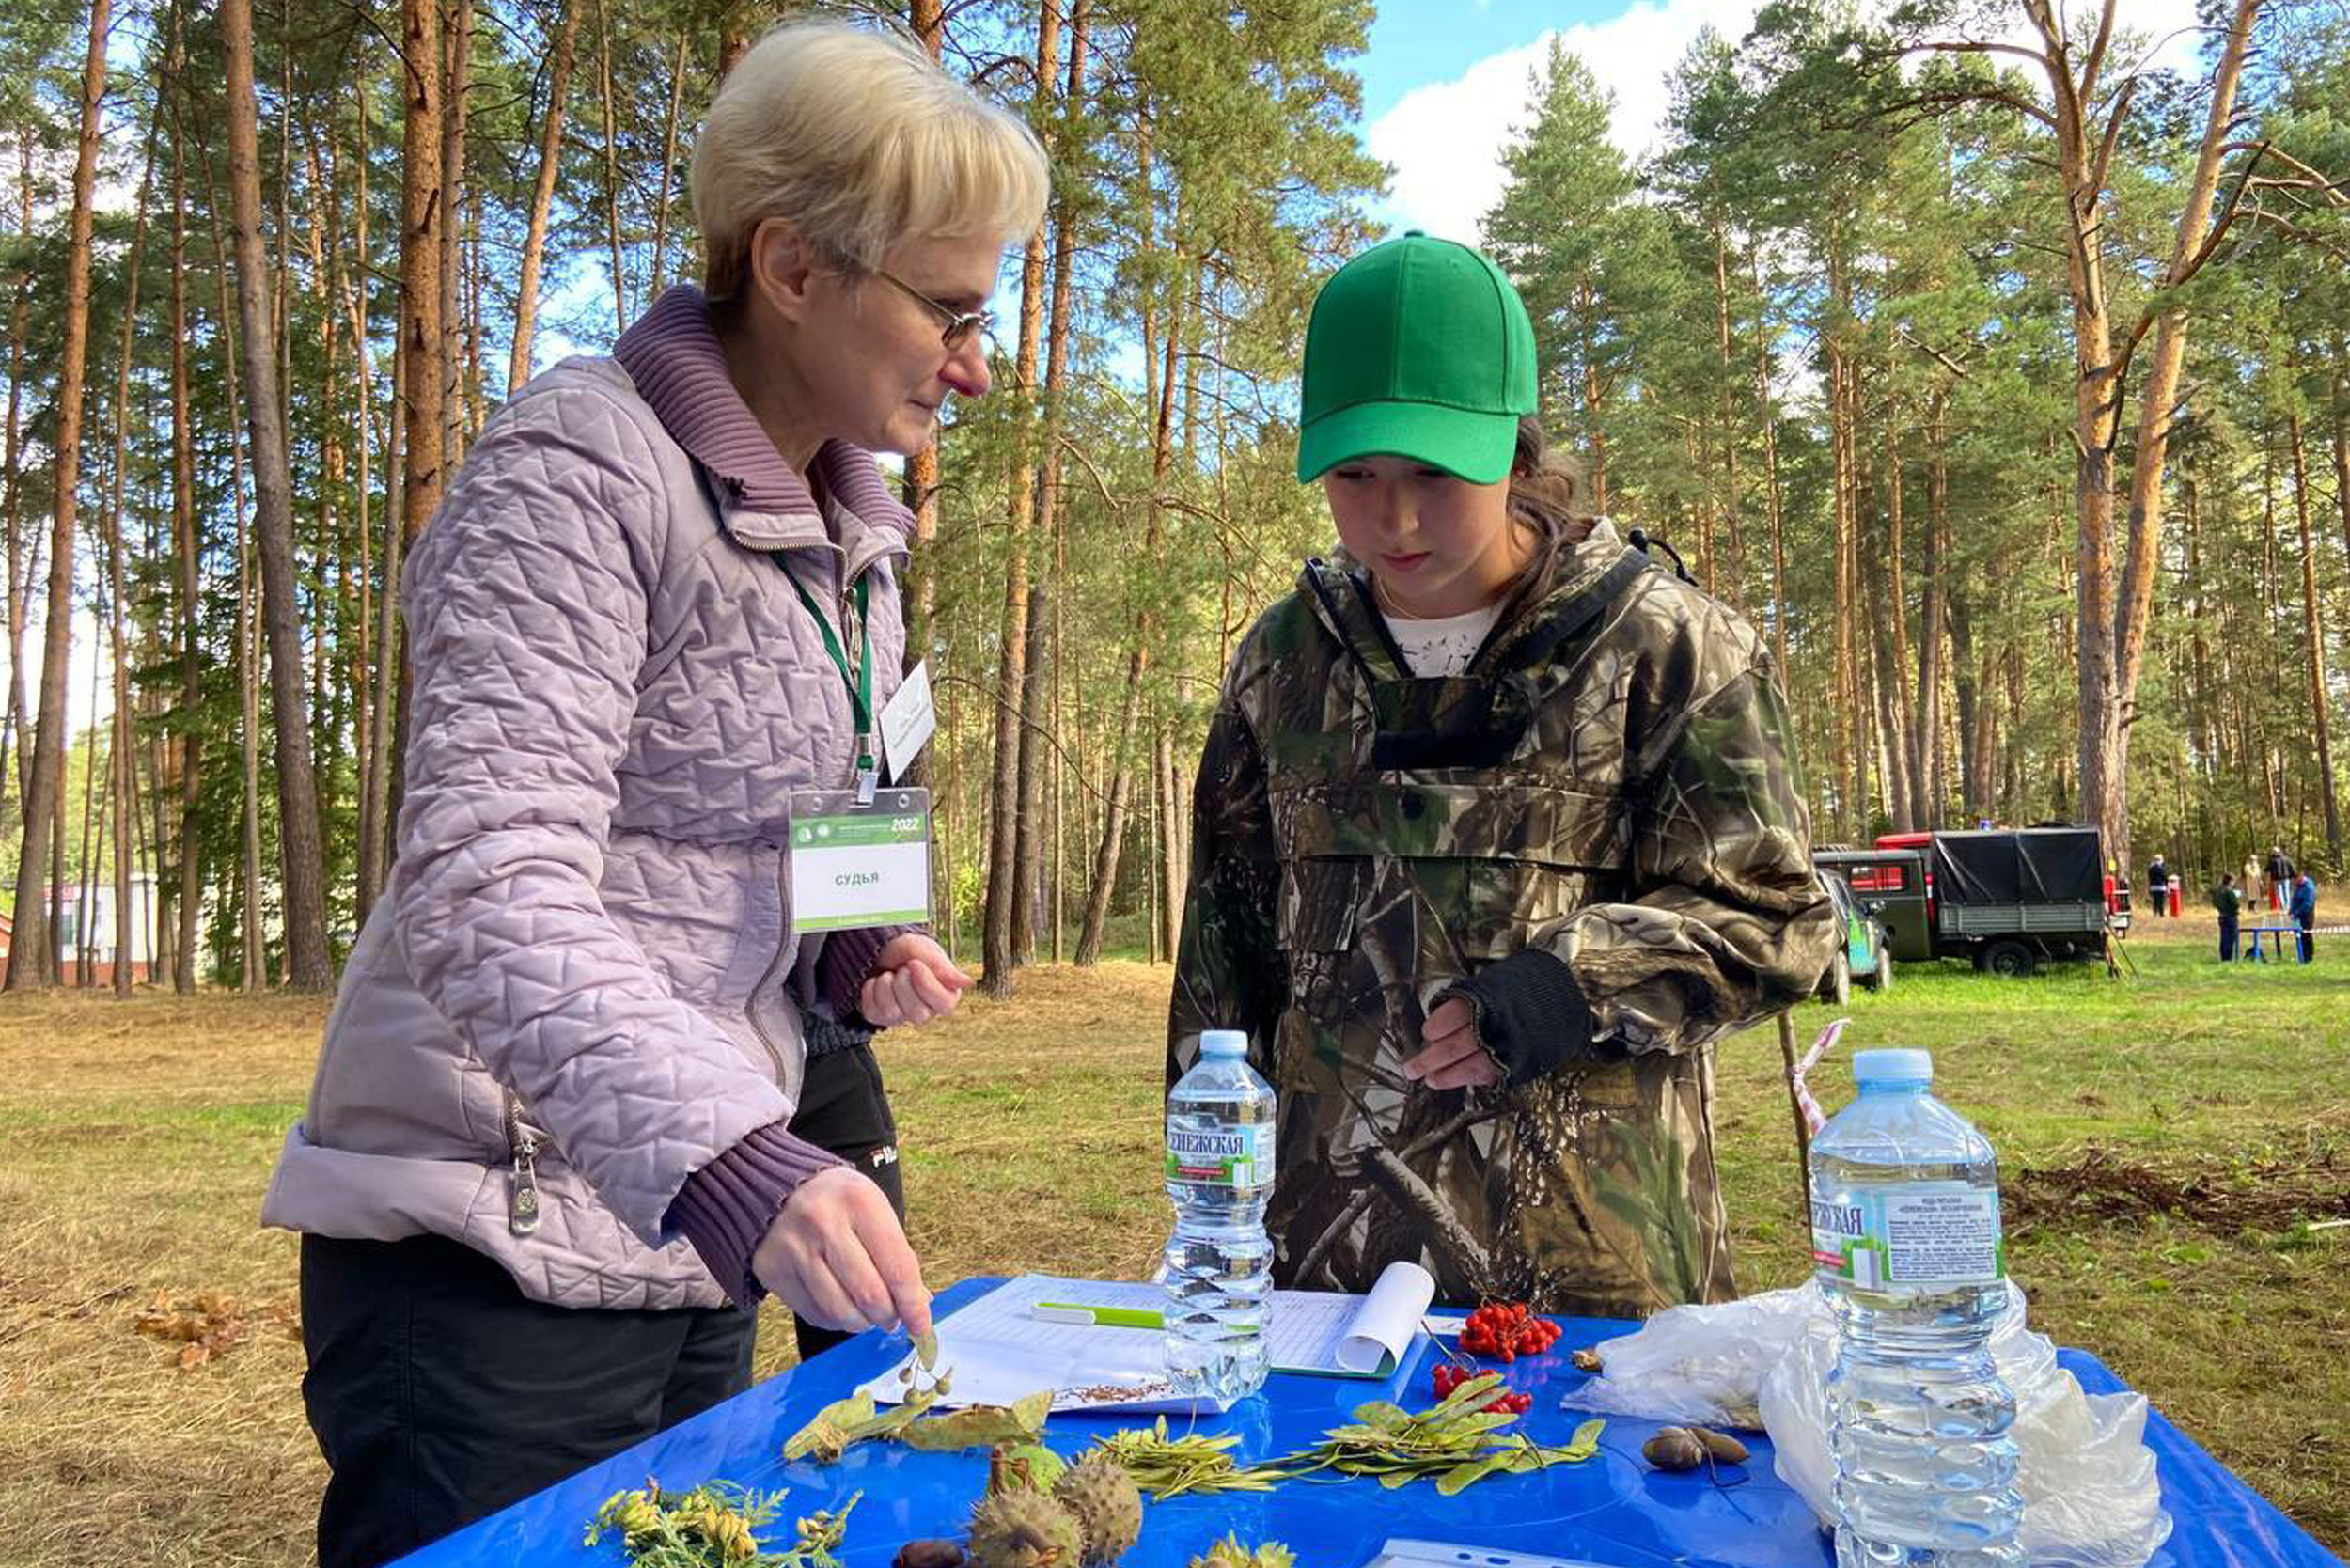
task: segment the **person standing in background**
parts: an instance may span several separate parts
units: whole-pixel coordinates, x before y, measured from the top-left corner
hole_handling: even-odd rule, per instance
[[[2273,845],[2266,864],[2270,908],[2284,913],[2295,869],[2293,862],[2280,845]]]
[[[2313,961],[2313,929],[2316,900],[2316,887],[2314,882],[2306,872],[2301,872],[2292,882],[2288,914],[2299,930],[2296,940],[2299,962],[2306,964]]]
[[[2211,902],[2218,918],[2218,951],[2221,963],[2233,962],[2236,956],[2242,897],[2232,875],[2223,875],[2220,884],[2212,891]]]
[[[2164,857],[2159,852],[2153,856],[2147,874],[2147,887],[2154,913],[2157,917],[2170,916],[2170,875]]]

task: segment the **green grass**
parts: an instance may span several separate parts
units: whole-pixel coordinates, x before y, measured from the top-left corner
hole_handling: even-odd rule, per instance
[[[2350,1549],[2350,1508],[2338,1490],[2350,1466],[2350,1228],[2314,1228],[2350,1215],[2350,945],[2326,944],[2318,965],[2225,969],[2209,961],[2209,920],[2140,933],[2123,979],[2083,965],[2006,982],[1952,964],[1904,967],[1890,995],[1856,994],[1845,1048],[1814,1076],[1831,1108],[1848,1097],[1851,1047],[1908,1043],[1935,1051],[1940,1092],[1977,1121],[1999,1148],[2014,1270],[2040,1329],[2093,1352],[2336,1551]],[[13,1504],[0,1563],[293,1564],[305,1560],[321,1468],[301,1414],[293,1241],[253,1221],[286,1122],[299,1113],[325,1007],[315,998],[0,997],[0,1464]],[[1091,971],[1029,970],[1011,1002],[973,998],[943,1027],[886,1037],[883,1055],[899,1113],[915,1240],[932,1282],[1032,1268],[1131,1278],[1149,1269],[1167,1220],[1154,1175],[1167,970],[1117,961]],[[1800,1280],[1809,1243],[1775,1029],[1735,1036],[1721,1048],[1717,1116],[1741,1286],[1752,1290]],[[182,1301],[207,1290],[224,1296],[245,1332],[225,1355],[186,1372],[133,1321],[159,1291]],[[790,1337],[772,1307],[761,1330],[760,1372],[785,1364]],[[1809,1005],[1794,1020],[1805,1044],[1831,1014]]]

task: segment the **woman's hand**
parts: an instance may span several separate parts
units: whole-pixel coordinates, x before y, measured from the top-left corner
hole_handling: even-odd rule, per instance
[[[853,1167],[827,1168],[800,1185],[785,1202],[753,1254],[753,1275],[799,1318],[822,1327],[853,1332],[875,1326],[900,1325],[916,1336],[931,1328],[931,1294],[922,1282],[918,1262],[882,1188]]]
[[[1434,1089],[1444,1089],[1489,1086],[1501,1081],[1501,1068],[1477,1041],[1474,1011],[1466,1000],[1455,996],[1438,1004],[1426,1017],[1422,1030],[1423,1049],[1402,1064],[1405,1076]]]
[[[975,983],[974,979],[958,968],[933,938],[917,933],[904,933],[885,943],[874,961],[874,972],[863,982],[858,1009],[869,1022],[880,1027],[928,1023],[955,1010],[962,992]]]

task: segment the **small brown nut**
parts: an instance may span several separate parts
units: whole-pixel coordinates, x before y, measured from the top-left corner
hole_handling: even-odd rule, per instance
[[[1726,1434],[1702,1426],[1696,1426],[1687,1430],[1717,1463],[1743,1464],[1749,1458],[1749,1451],[1743,1442]]]
[[[1652,1466],[1663,1470],[1679,1472],[1694,1469],[1705,1461],[1708,1449],[1689,1430],[1676,1426],[1668,1426],[1662,1429],[1643,1445],[1642,1453]]]
[[[1587,1373],[1599,1374],[1603,1372],[1602,1358],[1595,1347],[1583,1347],[1572,1353],[1570,1359],[1576,1369]]]
[[[950,1539],[918,1539],[905,1542],[894,1558],[892,1568],[964,1568],[966,1554],[961,1543]]]

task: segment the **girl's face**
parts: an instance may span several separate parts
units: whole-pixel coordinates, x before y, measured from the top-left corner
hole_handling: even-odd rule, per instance
[[[1381,455],[1343,461],[1321,478],[1340,541],[1371,572],[1386,607],[1423,619],[1466,614],[1502,597],[1531,557],[1532,541],[1508,516],[1508,480],[1478,485],[1410,459]]]

